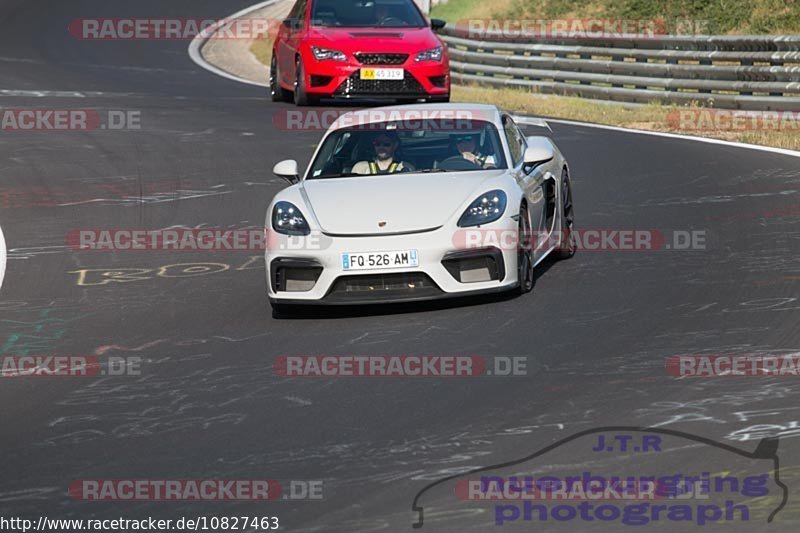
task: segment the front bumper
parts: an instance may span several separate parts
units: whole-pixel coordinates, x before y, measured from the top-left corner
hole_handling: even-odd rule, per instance
[[[416,63],[411,57],[400,65],[364,65],[356,62],[346,63],[331,61],[318,61],[312,57],[307,59],[304,64],[307,93],[319,96],[348,99],[353,98],[422,98],[450,95],[450,79],[448,61]],[[361,68],[404,68],[404,80],[360,80],[360,72]]]
[[[487,296],[500,293],[504,293],[516,288],[519,286],[518,281],[510,284],[486,289],[481,289],[465,291],[454,293],[446,293],[442,292],[435,296],[416,296],[376,299],[366,298],[368,299],[336,300],[326,299],[311,301],[298,299],[276,298],[270,298],[270,302],[274,305],[296,305],[301,306],[305,305],[324,306],[344,306],[411,303],[481,296]]]
[[[269,300],[277,304],[351,305],[381,303],[412,302],[500,292],[517,287],[517,250],[501,250],[497,248],[480,248],[460,251],[453,243],[454,229],[442,227],[428,232],[395,235],[330,237],[312,234],[306,242],[315,244],[305,246],[299,243],[302,238],[280,235],[270,239],[270,247],[265,254],[266,274]],[[418,250],[418,266],[387,269],[383,268],[351,271],[342,267],[342,254],[346,252],[381,252],[396,250]],[[509,218],[491,225],[500,229],[516,229],[516,222]],[[291,280],[282,267],[294,269]],[[458,262],[464,270],[460,271],[453,266]]]

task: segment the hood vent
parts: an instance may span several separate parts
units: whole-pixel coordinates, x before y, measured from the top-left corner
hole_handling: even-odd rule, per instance
[[[404,33],[396,33],[374,32],[359,32],[357,33],[350,33],[349,36],[356,38],[402,38]]]

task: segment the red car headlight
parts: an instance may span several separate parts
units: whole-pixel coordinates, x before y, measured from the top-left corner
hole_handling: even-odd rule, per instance
[[[346,62],[347,58],[343,52],[336,50],[316,47],[312,45],[311,49],[314,56],[316,60],[320,61],[327,60],[331,60],[335,61]]]
[[[415,59],[415,61],[419,62],[424,61],[441,61],[443,53],[443,47],[437,47],[431,49],[425,50],[418,53]]]

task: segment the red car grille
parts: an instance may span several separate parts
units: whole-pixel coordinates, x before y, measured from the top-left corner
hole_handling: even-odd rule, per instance
[[[409,72],[404,72],[404,79],[400,80],[361,80],[359,71],[356,71],[347,78],[335,91],[334,96],[368,96],[373,95],[378,96],[382,95],[387,96],[413,96],[426,93],[424,88]]]
[[[408,54],[394,53],[359,53],[354,55],[361,64],[370,65],[401,65],[405,63],[409,56]]]

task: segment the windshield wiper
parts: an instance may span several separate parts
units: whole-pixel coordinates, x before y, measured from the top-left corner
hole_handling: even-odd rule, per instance
[[[343,173],[339,174],[326,174],[317,176],[313,176],[308,179],[322,179],[343,178],[359,176],[364,176],[363,174],[353,173]]]
[[[379,174],[374,175],[370,174],[351,173],[331,174],[327,174],[309,177],[308,179],[323,179],[338,178],[359,177],[380,176],[401,175],[406,173],[410,174],[421,173],[436,173],[455,172],[457,171],[441,168],[435,168],[437,169],[411,170],[406,172],[402,171],[393,173]]]

